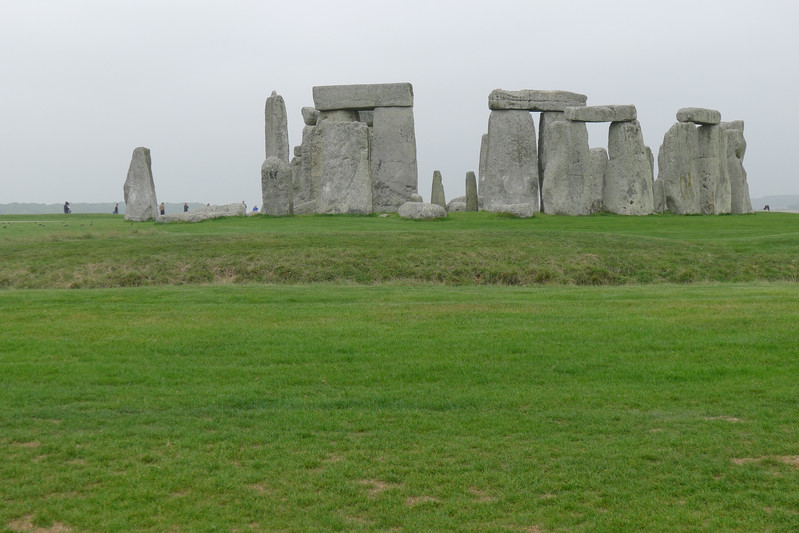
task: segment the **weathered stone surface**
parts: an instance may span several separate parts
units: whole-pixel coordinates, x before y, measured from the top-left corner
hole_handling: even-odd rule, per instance
[[[602,147],[598,147],[589,149],[589,171],[586,183],[587,204],[591,213],[596,213],[604,211],[603,197],[604,183],[604,178],[608,162],[608,154],[606,149]]]
[[[653,188],[654,213],[664,213],[666,210],[666,203],[665,192],[662,181],[658,179],[654,181]]]
[[[677,122],[666,132],[658,154],[658,177],[656,182],[661,191],[665,209],[674,214],[700,214],[700,188],[699,173],[697,163],[699,155],[698,135],[696,126],[692,123],[685,123]]]
[[[312,200],[317,200],[317,212],[321,214],[368,214],[372,212],[372,193],[371,174],[369,162],[369,140],[368,125],[358,122],[323,121],[316,127],[311,139]]]
[[[415,131],[413,109],[409,107],[395,107],[391,108],[379,107],[374,110],[370,141],[371,149],[370,153],[372,180],[372,208],[374,212],[395,212],[399,206],[410,200],[410,196],[418,191],[418,176]]]
[[[588,133],[585,123],[562,120],[555,120],[557,116],[549,116],[543,123],[543,128],[541,132],[542,146],[541,157],[543,161],[542,200],[546,214],[567,215],[586,215],[591,213],[591,199],[588,185],[591,174],[591,161],[589,156]]]
[[[370,110],[358,110],[358,120],[366,124],[371,127],[374,125],[374,110],[368,109]]]
[[[265,148],[266,158],[274,156],[288,164],[289,160],[289,144],[287,124],[287,117],[285,103],[282,96],[273,91],[271,96],[266,99],[265,110]]]
[[[516,110],[539,111],[564,111],[566,107],[575,106],[584,106],[588,96],[566,91],[550,91],[532,90],[510,91],[496,89],[489,94],[489,110]]]
[[[634,105],[607,105],[605,106],[571,106],[564,109],[565,118],[572,121],[593,122],[610,122],[631,121],[637,119],[637,111]]]
[[[744,136],[744,121],[732,121],[719,123],[727,136],[727,168],[731,191],[731,214],[744,214],[753,212],[749,191],[746,172],[743,166],[743,160],[746,148],[746,142]]]
[[[609,128],[608,147],[609,158],[604,180],[603,197],[604,208],[610,212],[626,215],[645,215],[653,213],[654,205],[652,171],[644,143],[640,125],[637,121],[611,123]]]
[[[446,203],[444,190],[441,173],[436,169],[433,174],[431,193],[431,203],[446,208]]]
[[[154,220],[159,213],[151,167],[151,160],[150,149],[143,147],[138,147],[133,152],[126,180],[123,187],[124,199],[126,205],[124,218],[128,221],[143,221]]]
[[[294,204],[293,211],[295,215],[302,215],[315,214],[317,211],[317,200],[310,200],[303,202]]]
[[[310,200],[310,184],[304,182],[304,176],[302,170],[302,157],[294,157],[289,165],[291,171],[292,197],[292,204],[298,204]]]
[[[469,171],[466,173],[465,184],[465,210],[472,212],[478,211],[479,204],[476,180],[475,175],[473,171]]]
[[[272,156],[265,160],[261,168],[262,200],[261,213],[276,216],[283,216],[293,214],[293,195],[291,169],[289,165],[277,157]]]
[[[505,111],[492,111],[489,118],[488,131],[488,145],[486,155],[484,190],[481,194],[487,202],[486,208],[493,211],[493,204],[506,204],[529,203],[538,209],[538,153],[536,149],[535,126],[531,115],[528,111],[507,110]]]
[[[703,125],[716,125],[720,123],[721,119],[721,115],[719,111],[710,109],[690,107],[688,108],[682,108],[678,110],[676,117],[679,122],[688,122]]]
[[[316,126],[319,116],[319,110],[313,107],[302,107],[301,112],[303,119],[305,125]]]
[[[534,216],[535,212],[534,208],[528,203],[521,203],[519,204],[496,204],[494,211],[498,213],[504,213],[521,218],[529,218]]]
[[[299,146],[295,146],[293,150],[293,155],[296,157],[301,158],[302,156],[302,147],[298,145]]]
[[[409,203],[410,202],[421,203],[424,201],[423,200],[422,196],[417,193],[415,193],[410,195]]]
[[[446,209],[447,213],[454,212],[465,212],[466,210],[465,195],[452,200],[447,204]]]
[[[419,202],[406,202],[399,207],[398,212],[399,216],[403,218],[416,219],[424,219],[445,218],[447,215],[445,208],[439,205]]]
[[[311,126],[305,125],[302,132],[301,153],[301,176],[299,182],[294,185],[295,197],[295,204],[303,203],[317,197],[319,184],[312,182],[312,140],[317,126]]]
[[[162,223],[183,221],[186,222],[199,222],[205,220],[216,218],[232,216],[246,216],[246,207],[243,203],[237,202],[232,204],[220,205],[204,206],[190,211],[172,214],[158,215],[156,222]]]
[[[486,191],[484,190],[485,178],[485,168],[488,144],[488,133],[482,135],[481,140],[480,155],[478,169],[478,181],[479,185],[478,190],[478,194],[482,194]]]
[[[317,125],[325,121],[346,122],[358,122],[358,110],[339,109],[341,110],[320,111],[317,121]]]
[[[386,84],[338,85],[313,87],[314,106],[321,111],[339,109],[370,109],[380,107],[413,107],[413,91],[411,83],[391,83]]]
[[[539,191],[541,191],[540,204],[539,212],[546,212],[545,199],[543,195],[544,184],[544,170],[546,166],[548,154],[552,151],[547,149],[547,135],[544,133],[548,132],[552,123],[565,120],[564,112],[541,112],[539,122],[539,137],[538,141],[539,161]]]
[[[702,125],[697,128],[699,144],[699,159],[697,164],[700,180],[700,208],[702,214],[726,214],[731,212],[731,188],[727,168],[727,137],[723,129],[717,125]]]

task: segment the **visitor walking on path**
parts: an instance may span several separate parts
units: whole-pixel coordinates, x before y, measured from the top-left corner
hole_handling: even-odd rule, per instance
[[[71,209],[69,203],[70,202],[65,202],[63,209],[65,215],[71,213]]]
[[[188,203],[184,203],[184,204],[183,208],[184,212],[188,212],[189,210],[189,208]]]
[[[119,214],[119,205],[120,204],[116,203],[113,213],[114,214]]]
[[[160,214],[163,215],[165,214],[165,206],[163,202],[160,205]]]

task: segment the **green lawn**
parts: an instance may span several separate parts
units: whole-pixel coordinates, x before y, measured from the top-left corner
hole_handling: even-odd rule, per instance
[[[798,531],[799,509],[799,215],[777,213],[719,217],[619,216],[509,218],[488,213],[461,213],[433,223],[374,217],[230,218],[195,224],[132,224],[111,215],[0,216],[0,531],[368,531]]]

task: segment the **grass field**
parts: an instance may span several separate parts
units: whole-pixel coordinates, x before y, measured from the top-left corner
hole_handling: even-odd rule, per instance
[[[229,219],[194,225],[127,224],[109,216],[0,218],[0,281],[0,361],[0,527],[11,531],[382,530],[413,531],[796,531],[799,527],[799,286],[795,282],[799,245],[799,215],[772,214],[736,217],[541,217],[522,221],[488,214],[454,216],[445,222],[415,223],[392,217],[316,217]],[[293,275],[272,265],[301,258],[311,262],[313,275]],[[546,279],[525,278],[527,262],[554,272]],[[586,279],[588,265],[608,273]],[[674,281],[668,271],[694,273]],[[116,288],[64,290],[64,286]]]

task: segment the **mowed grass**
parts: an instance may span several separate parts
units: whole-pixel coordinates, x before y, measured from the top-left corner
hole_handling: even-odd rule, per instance
[[[799,285],[787,283],[594,287],[298,286],[230,285],[88,290],[0,290],[0,529],[53,531],[360,530],[437,531],[796,531],[799,527],[799,365],[797,358]],[[173,244],[189,237],[180,227],[149,232]],[[755,234],[730,240],[770,241]]]
[[[516,219],[491,213],[455,213],[440,221],[410,221],[398,217],[358,216],[235,217],[190,224],[125,223],[121,216],[103,215],[0,216],[0,288],[88,288],[198,284],[305,283],[489,285],[616,285],[662,283],[792,281],[799,279],[799,214],[764,213],[742,216],[620,216],[560,217],[540,215],[530,219]]]

